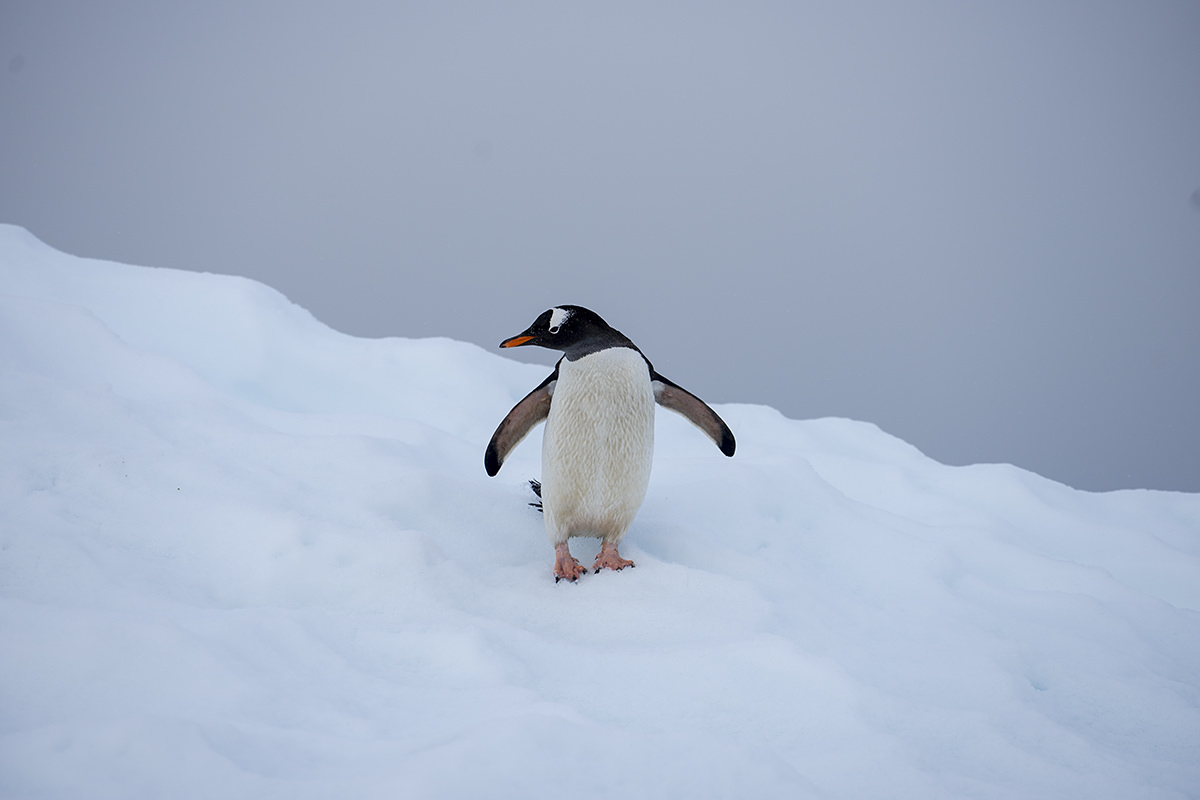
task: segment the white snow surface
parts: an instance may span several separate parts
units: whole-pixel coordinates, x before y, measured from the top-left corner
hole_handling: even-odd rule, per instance
[[[495,424],[547,371],[453,340],[356,339],[331,330],[272,289],[246,279],[86,260],[54,251],[20,228],[0,228],[0,798],[664,798],[1183,798],[1200,796],[1200,495],[1144,491],[1085,494],[1008,465],[945,467],[869,424],[841,419],[791,420],[762,405],[717,406],[739,439],[731,460],[685,421],[659,409],[655,467],[647,500],[623,546],[638,567],[554,584],[551,549],[525,480],[539,475],[540,433],[520,445],[496,479],[485,476],[482,453]],[[573,550],[588,564],[598,543],[576,539]]]

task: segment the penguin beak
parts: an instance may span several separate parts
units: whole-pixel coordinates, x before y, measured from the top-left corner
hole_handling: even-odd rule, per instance
[[[515,347],[527,344],[532,341],[535,337],[527,334],[522,334],[505,340],[500,343],[500,348],[506,348]]]

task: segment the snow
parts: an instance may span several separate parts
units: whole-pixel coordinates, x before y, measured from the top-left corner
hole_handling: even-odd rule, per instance
[[[454,340],[355,339],[326,328],[275,291],[246,279],[98,262],[57,253],[19,228],[0,225],[0,798],[786,797],[791,798],[1180,798],[1200,796],[1200,495],[1142,491],[1082,493],[1007,465],[945,467],[867,423],[838,419],[791,421],[766,406],[717,406],[738,437],[738,455],[728,460],[687,422],[660,408],[651,491],[622,549],[638,568],[555,585],[551,549],[525,480],[539,474],[540,432],[516,449],[497,478],[486,478],[481,455],[495,424],[547,371]],[[576,539],[574,550],[588,564],[598,544]]]

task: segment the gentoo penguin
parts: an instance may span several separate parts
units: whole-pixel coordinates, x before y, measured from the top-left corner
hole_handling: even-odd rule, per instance
[[[725,422],[704,402],[660,374],[630,339],[607,324],[599,315],[581,306],[563,305],[544,311],[525,332],[500,342],[500,348],[536,345],[564,352],[551,375],[519,402],[500,423],[486,449],[484,463],[489,477],[497,474],[507,456],[538,422],[547,422],[543,438],[541,494],[547,534],[556,551],[554,578],[574,581],[587,571],[569,552],[568,539],[586,535],[602,539],[602,547],[592,569],[621,569],[634,563],[620,556],[618,549],[645,497],[652,465],[655,402],[684,416],[710,437],[727,457],[735,453],[735,438]]]

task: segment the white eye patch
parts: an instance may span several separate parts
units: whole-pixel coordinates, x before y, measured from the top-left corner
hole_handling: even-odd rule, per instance
[[[570,310],[556,307],[551,310],[551,314],[548,331],[552,334],[556,334],[560,329],[562,324],[567,320],[570,315]]]

